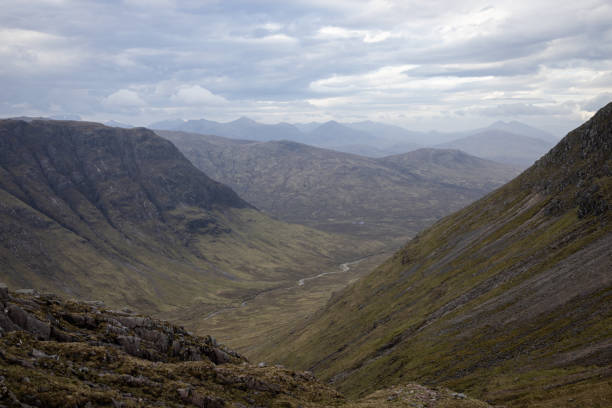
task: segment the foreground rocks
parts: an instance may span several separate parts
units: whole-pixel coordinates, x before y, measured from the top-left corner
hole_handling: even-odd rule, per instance
[[[0,407],[177,407],[190,406],[211,408],[232,407],[323,407],[414,406],[443,407],[446,401],[461,402],[457,407],[484,407],[483,402],[473,406],[474,400],[454,398],[450,392],[442,393],[419,388],[419,393],[398,391],[397,387],[368,397],[362,402],[349,402],[333,389],[321,383],[308,372],[296,372],[279,367],[252,366],[245,357],[219,344],[209,336],[196,338],[182,328],[162,321],[121,311],[107,310],[101,303],[66,301],[53,295],[30,292],[11,292],[0,283]]]

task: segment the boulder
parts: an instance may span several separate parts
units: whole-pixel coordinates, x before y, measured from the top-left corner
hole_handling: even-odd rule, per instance
[[[0,301],[8,300],[9,298],[8,292],[8,288],[6,284],[0,282]]]

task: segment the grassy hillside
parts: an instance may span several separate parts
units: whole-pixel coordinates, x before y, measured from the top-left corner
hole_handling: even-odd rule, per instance
[[[172,141],[195,165],[213,178],[230,186],[248,201],[267,213],[285,221],[303,224],[323,230],[382,240],[397,248],[421,229],[432,224],[435,220],[470,203],[516,175],[516,171],[511,167],[472,157],[458,151],[425,149],[403,155],[375,159],[283,141],[262,143],[232,140],[219,137],[177,132],[157,131],[160,135]]]
[[[323,309],[276,342],[262,358],[274,356],[289,366],[311,369],[349,395],[360,396],[380,387],[410,381],[447,386],[495,403],[515,407],[612,406],[612,225],[610,221],[610,207],[612,200],[612,107],[610,103],[582,126],[570,133],[551,151],[513,181],[466,208],[445,218],[421,233],[373,272],[333,297]]]
[[[126,305],[147,312],[170,312],[192,307],[208,312],[261,291],[291,283],[321,268],[333,265],[369,250],[367,246],[349,248],[343,239],[318,231],[274,220],[261,213],[237,196],[230,188],[212,180],[196,168],[169,142],[142,128],[126,130],[84,122],[0,120],[0,280],[16,287],[33,287],[88,299],[101,299],[112,305]]]

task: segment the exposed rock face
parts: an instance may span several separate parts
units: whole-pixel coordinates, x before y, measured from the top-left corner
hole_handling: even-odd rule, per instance
[[[42,407],[46,408],[107,407],[196,407],[204,408],[314,407],[412,407],[424,401],[431,407],[447,407],[456,400],[454,394],[446,390],[433,391],[420,386],[396,387],[369,397],[363,403],[346,401],[339,393],[317,381],[311,373],[291,371],[280,367],[257,367],[249,364],[243,356],[219,344],[211,337],[194,337],[179,327],[147,317],[108,310],[91,302],[64,301],[53,295],[30,295],[7,292],[0,304],[0,407]],[[457,408],[488,407],[485,403],[463,398]]]
[[[286,370],[274,369],[261,370],[251,366],[243,356],[218,344],[210,337],[194,337],[179,327],[147,317],[112,311],[89,304],[64,300],[52,295],[27,295],[3,292],[7,294],[0,302],[0,406],[74,407],[93,406],[182,406],[213,407],[250,406],[266,405],[277,400],[298,401],[321,406],[343,402],[340,395],[319,383],[314,378]]]
[[[235,352],[218,345],[211,337],[194,337],[182,328],[149,317],[130,315],[121,312],[108,310],[81,302],[66,302],[53,295],[40,295],[30,296],[17,294],[5,297],[0,305],[3,311],[0,315],[0,334],[6,334],[17,330],[27,332],[33,337],[39,340],[50,340],[58,342],[81,342],[99,346],[107,346],[116,348],[130,355],[152,361],[200,361],[205,359],[217,364],[246,362],[246,359]]]

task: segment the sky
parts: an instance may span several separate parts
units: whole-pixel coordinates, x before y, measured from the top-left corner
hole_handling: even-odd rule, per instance
[[[156,121],[175,118],[229,121],[244,116],[266,123],[338,120],[344,122],[371,120],[399,125],[414,130],[454,131],[485,126],[497,120],[518,120],[561,136],[590,117],[599,108],[612,100],[612,2],[608,0],[416,1],[274,0],[103,0],[2,0],[0,19],[0,117],[78,115],[86,120],[105,121],[111,119],[134,125],[146,125]]]

